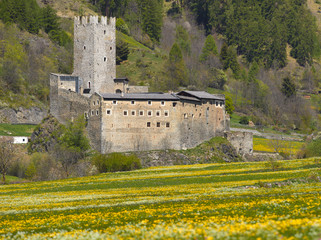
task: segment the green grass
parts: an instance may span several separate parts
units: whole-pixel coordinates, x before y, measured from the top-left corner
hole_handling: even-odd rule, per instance
[[[120,32],[117,32],[117,37],[121,39],[129,44],[130,53],[128,57],[128,60],[123,62],[117,66],[117,77],[127,77],[131,81],[130,84],[133,85],[145,85],[155,81],[158,77],[162,76],[163,66],[165,53],[164,53],[159,49],[152,50],[138,42],[135,39]],[[151,90],[153,91],[153,87]]]
[[[265,162],[255,162],[163,167],[157,167],[129,172],[109,173],[89,177],[47,182],[31,182],[23,184],[0,185],[0,239],[143,239],[273,239],[301,239],[302,234],[309,239],[319,239],[321,235],[320,203],[321,195],[321,183],[317,180],[321,172],[320,159],[299,160],[283,161],[281,171],[272,171]]]
[[[273,147],[273,143],[278,145],[279,147],[280,145],[280,152],[284,152],[289,154],[292,155],[297,153],[303,148],[304,144],[304,142],[294,141],[276,140],[272,140],[258,137],[254,137],[253,140],[253,147],[254,151],[266,152],[270,152],[272,153],[276,151]]]
[[[0,123],[0,136],[31,136],[32,133],[36,126],[34,125],[18,125],[12,124]]]

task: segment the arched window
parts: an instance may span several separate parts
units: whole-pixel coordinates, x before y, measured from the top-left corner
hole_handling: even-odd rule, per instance
[[[90,90],[91,86],[91,82],[88,82],[88,87]]]
[[[123,92],[119,89],[117,89],[116,92],[116,94],[121,94]]]

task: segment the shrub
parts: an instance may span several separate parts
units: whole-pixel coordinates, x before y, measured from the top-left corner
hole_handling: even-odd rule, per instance
[[[247,116],[243,116],[242,118],[241,116],[239,123],[241,124],[248,125],[249,123],[249,118]]]
[[[92,158],[92,162],[97,168],[100,173],[110,172],[123,171],[128,171],[138,169],[142,168],[141,167],[140,159],[137,156],[133,155],[126,155],[119,153],[110,153],[112,154],[105,155],[101,154],[97,154]]]
[[[321,138],[318,139],[313,141],[308,144],[305,150],[305,156],[308,157],[321,157]]]
[[[129,29],[127,25],[123,19],[121,18],[117,18],[116,23],[116,29],[123,33],[127,35],[129,35]]]
[[[280,170],[284,167],[283,166],[282,162],[276,160],[272,158],[270,159],[265,164],[265,168],[269,170],[276,171]]]

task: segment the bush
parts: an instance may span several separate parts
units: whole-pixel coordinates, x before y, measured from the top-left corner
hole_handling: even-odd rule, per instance
[[[133,155],[124,155],[120,153],[110,153],[112,154],[105,155],[101,154],[97,154],[92,158],[92,162],[97,168],[100,173],[110,172],[125,171],[129,171],[142,168],[141,167],[140,159],[137,156]]]
[[[321,138],[318,139],[313,141],[308,144],[305,150],[305,157],[321,157]]]
[[[127,35],[129,35],[129,29],[127,25],[123,19],[121,18],[117,18],[116,23],[116,29],[123,33]]]
[[[249,118],[247,116],[243,116],[242,118],[241,116],[239,123],[241,124],[248,125],[249,123]]]

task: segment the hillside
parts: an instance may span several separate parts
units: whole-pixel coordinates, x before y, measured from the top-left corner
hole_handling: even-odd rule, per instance
[[[147,3],[143,0],[110,1],[108,6],[105,1],[57,0],[31,0],[31,9],[36,10],[40,25],[35,23],[35,19],[12,19],[5,14],[3,18],[7,25],[0,25],[2,55],[0,55],[0,84],[10,91],[0,92],[1,107],[17,108],[21,106],[27,107],[44,104],[48,107],[48,76],[50,72],[72,73],[72,43],[73,33],[72,16],[80,15],[108,13],[117,17],[117,44],[124,49],[128,46],[129,52],[117,67],[117,77],[128,77],[133,85],[148,85],[151,91],[178,91],[182,89],[201,90],[223,93],[231,98],[238,116],[246,116],[256,125],[265,127],[309,133],[320,130],[321,97],[317,94],[321,80],[319,21],[319,4],[315,1],[281,1],[276,5],[269,1],[254,4],[253,10],[249,6],[250,2],[242,4],[238,1],[226,2],[222,0],[220,11],[212,4],[203,5],[194,0],[176,1],[166,1],[152,0]],[[2,0],[2,6],[9,4],[13,0]],[[275,33],[268,28],[280,30]],[[248,23],[259,22],[255,26]],[[299,14],[302,21],[297,21]],[[42,21],[48,21],[46,26]],[[45,18],[46,14],[52,18]]]
[[[9,239],[107,239],[225,239],[300,239],[304,236],[308,239],[319,239],[321,235],[320,206],[320,159],[307,159],[286,161],[273,171],[270,162],[215,164],[150,168],[131,172],[105,174],[89,177],[47,182],[38,182],[10,185],[0,185],[0,238]]]

